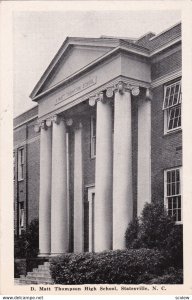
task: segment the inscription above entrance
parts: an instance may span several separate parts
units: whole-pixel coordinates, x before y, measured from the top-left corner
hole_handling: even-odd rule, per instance
[[[55,105],[56,105],[67,99],[84,90],[90,87],[95,84],[96,84],[97,80],[97,77],[95,76],[91,78],[86,80],[79,84],[74,86],[73,88],[66,88],[63,94],[58,97],[55,101]]]

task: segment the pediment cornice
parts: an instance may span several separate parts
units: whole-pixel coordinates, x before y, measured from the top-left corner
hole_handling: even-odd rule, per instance
[[[145,58],[151,58],[159,52],[162,51],[180,41],[181,41],[181,37],[177,37],[170,42],[160,48],[155,50],[151,52],[147,49],[143,47],[127,41],[121,39],[101,38],[82,38],[68,37],[63,44],[51,62],[38,82],[30,95],[33,101],[37,101],[39,99],[43,96],[66,84],[72,80],[75,80],[77,77],[93,68],[97,65],[108,59],[112,56],[123,51],[129,54],[133,54]],[[105,48],[108,50],[103,55],[94,60],[75,72],[56,84],[43,90],[42,88],[46,82],[50,79],[54,70],[57,66],[63,57],[68,55],[70,49],[75,48],[80,48],[89,49],[98,47],[99,48]]]

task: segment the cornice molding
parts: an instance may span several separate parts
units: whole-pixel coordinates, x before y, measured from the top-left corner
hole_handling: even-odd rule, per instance
[[[156,54],[157,54],[162,51],[171,46],[181,41],[181,36],[180,36],[176,38],[175,38],[171,41],[170,41],[164,45],[152,51],[151,50],[150,57],[152,57]]]
[[[73,101],[69,103],[65,104],[61,107],[56,109],[51,112],[39,117],[39,121],[43,120],[47,118],[51,118],[53,115],[62,113],[63,112],[91,98],[110,87],[113,87],[117,85],[119,81],[122,81],[128,85],[134,86],[138,86],[141,88],[148,88],[150,87],[150,83],[142,82],[144,81],[135,80],[128,78],[124,76],[118,76],[112,80],[89,92],[79,97]]]
[[[20,127],[24,125],[28,125],[26,124],[38,118],[38,115],[36,115],[30,118],[25,121],[24,121],[13,127],[13,130],[15,130]]]
[[[152,57],[158,53],[173,45],[179,41],[181,41],[181,37],[176,38],[178,39],[174,39],[165,45],[164,45],[158,49],[155,50],[150,53],[147,49],[135,49],[133,45],[126,45],[123,43],[110,51],[109,51],[102,56],[87,65],[69,76],[62,81],[52,87],[37,95],[36,95],[38,91],[44,83],[47,78],[52,71],[53,67],[52,70],[51,68],[47,76],[43,82],[43,75],[42,78],[42,82],[36,92],[35,94],[35,91],[31,93],[30,97],[31,97],[33,101],[37,101],[38,100],[44,96],[52,92],[56,89],[70,82],[79,76],[83,73],[87,72],[92,68],[97,65],[101,63],[105,60],[118,53],[119,52],[124,51],[128,53],[133,53],[147,58],[151,58]]]
[[[182,76],[182,72],[180,68],[179,70],[177,70],[168,74],[157,79],[153,81],[152,80],[151,87],[154,88],[165,83],[167,83],[167,82],[175,79]]]

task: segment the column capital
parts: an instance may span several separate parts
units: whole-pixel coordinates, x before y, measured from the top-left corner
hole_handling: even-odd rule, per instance
[[[47,119],[46,121],[46,125],[47,127],[51,127],[52,125],[52,119]]]
[[[47,129],[46,120],[43,120],[40,125],[40,128],[46,130]]]
[[[73,124],[73,119],[71,118],[69,118],[65,120],[67,126],[72,126]]]
[[[60,123],[61,119],[58,115],[55,115],[52,117],[52,121],[56,124],[58,125]]]
[[[112,86],[110,86],[106,88],[106,94],[107,98],[109,98],[113,97],[115,87],[114,89],[114,85]]]
[[[126,92],[132,92],[130,93],[134,96],[138,96],[140,92],[139,86],[133,85],[130,84],[123,81],[119,81],[116,85],[114,91],[115,92],[119,92],[120,94],[124,94]]]
[[[40,127],[41,129],[40,123],[39,125],[38,123],[34,125],[34,130],[36,133],[40,132]]]
[[[90,106],[94,106],[96,103],[97,102],[99,101],[104,102],[105,101],[103,96],[103,92],[101,92],[99,93],[94,95],[89,98],[89,104]]]
[[[68,126],[71,126],[73,123],[73,119],[71,118],[66,119],[61,116],[57,115],[54,115],[52,118],[52,122],[58,125],[59,125],[61,121],[66,122],[64,123]]]
[[[146,91],[145,100],[147,101],[151,101],[152,99],[152,90],[149,88],[147,88]]]
[[[115,94],[113,93],[119,92],[120,94],[124,94],[126,92],[132,92],[130,93],[134,96],[138,96],[140,92],[139,86],[133,85],[130,84],[123,81],[119,81],[118,83],[112,86],[107,87],[106,90],[106,95],[109,99],[110,98]]]

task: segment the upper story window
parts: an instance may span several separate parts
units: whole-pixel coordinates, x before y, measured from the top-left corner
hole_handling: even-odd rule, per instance
[[[19,181],[24,179],[24,148],[20,148],[19,150],[18,148],[18,179]]]
[[[165,173],[165,207],[166,205],[168,211],[168,215],[172,216],[173,217],[175,222],[177,223],[181,223],[182,221],[182,196],[181,177],[181,168],[173,168],[175,169],[166,170]]]
[[[96,155],[96,118],[95,116],[91,116],[91,158],[94,158]]]
[[[178,81],[169,85],[165,86],[164,93],[164,101],[163,105],[164,115],[164,128],[165,133],[167,133],[177,129],[181,128],[181,80]]]

